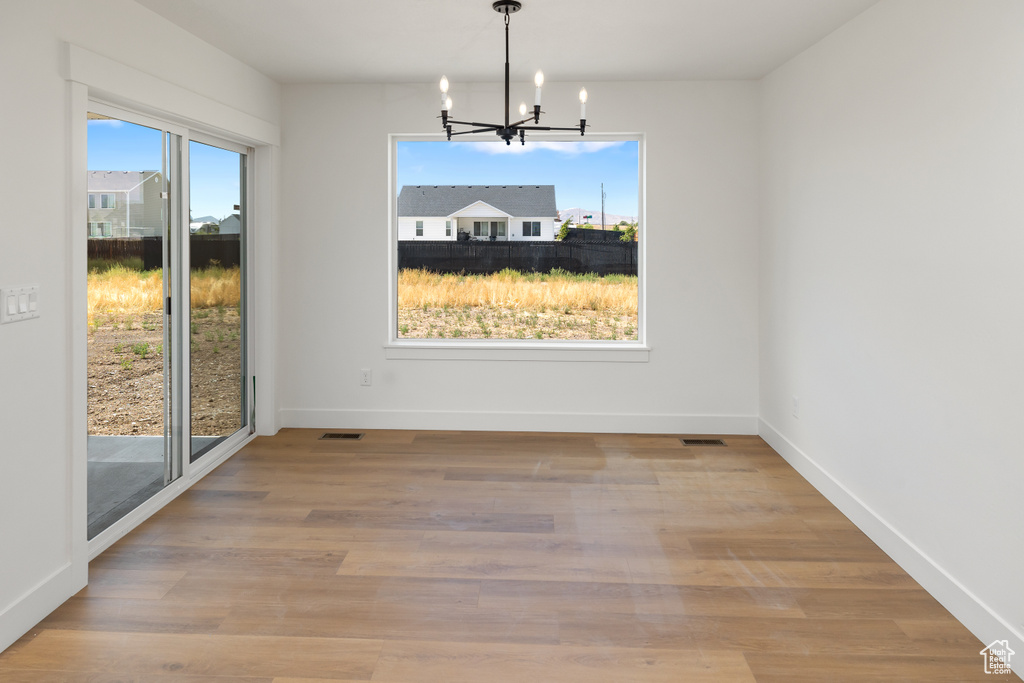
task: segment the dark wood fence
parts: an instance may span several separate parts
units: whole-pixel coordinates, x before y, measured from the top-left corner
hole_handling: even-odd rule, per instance
[[[611,230],[603,230],[580,228],[568,228],[567,241],[607,242],[619,242],[624,232]]]
[[[143,270],[154,270],[162,267],[163,237],[139,237],[135,238],[88,238],[88,258],[121,261],[134,258],[143,260]],[[191,269],[207,268],[216,262],[221,266],[226,268],[240,265],[240,239],[237,235],[190,235]]]
[[[557,241],[399,241],[398,246],[398,268],[422,269],[442,273],[488,274],[508,269],[524,272],[548,272],[556,267],[574,273],[594,273],[598,275],[620,274],[637,275],[637,243],[609,242],[605,243]]]
[[[88,258],[115,261],[119,261],[131,258],[144,259],[143,238],[89,238],[88,243]]]
[[[218,265],[225,268],[240,266],[241,248],[240,237],[237,233],[229,235],[191,235],[190,240],[190,265],[193,270]]]

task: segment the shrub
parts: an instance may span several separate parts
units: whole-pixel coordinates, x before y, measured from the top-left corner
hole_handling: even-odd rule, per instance
[[[561,226],[556,236],[556,240],[561,241],[565,240],[569,235],[569,225],[571,218],[565,221]]]

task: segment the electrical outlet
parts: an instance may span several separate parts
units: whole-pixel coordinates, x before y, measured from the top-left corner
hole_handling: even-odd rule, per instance
[[[360,384],[363,386],[371,386],[372,382],[372,373],[371,369],[361,369],[361,377]]]
[[[798,420],[800,416],[800,402],[799,397],[794,395],[792,398],[792,416]]]

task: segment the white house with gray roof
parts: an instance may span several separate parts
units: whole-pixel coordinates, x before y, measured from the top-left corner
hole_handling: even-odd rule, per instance
[[[398,240],[517,240],[550,241],[554,239],[557,214],[554,185],[441,185],[437,186],[403,186],[398,197]]]

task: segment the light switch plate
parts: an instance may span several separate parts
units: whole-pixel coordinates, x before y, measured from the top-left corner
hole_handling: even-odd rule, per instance
[[[12,287],[0,289],[0,324],[10,323],[40,317],[39,296],[39,285],[26,285],[28,286]]]

